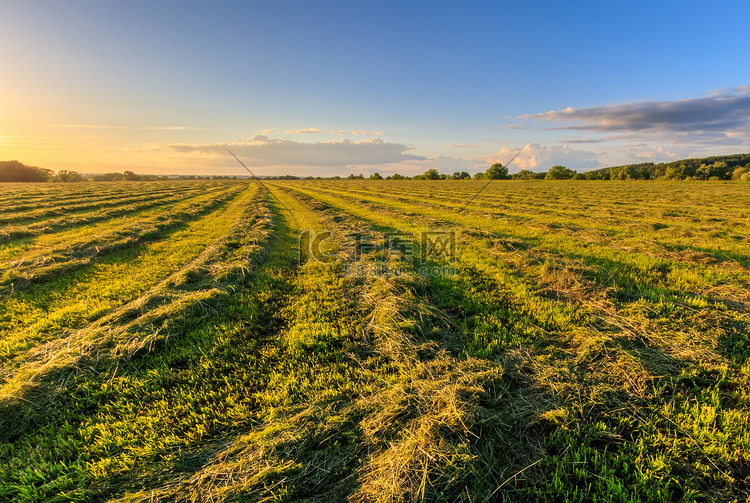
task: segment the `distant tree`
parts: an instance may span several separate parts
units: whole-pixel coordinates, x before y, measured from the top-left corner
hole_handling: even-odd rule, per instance
[[[703,164],[696,170],[695,177],[696,179],[709,180],[713,179],[720,180],[730,180],[733,176],[734,167],[727,164],[728,162],[720,161],[718,162],[714,162],[710,164]]]
[[[423,179],[430,180],[438,180],[440,179],[440,175],[438,171],[434,168],[427,170],[423,175]]]
[[[485,174],[485,178],[490,179],[509,179],[508,168],[504,166],[500,163],[494,163],[486,170]]]
[[[92,180],[95,181],[118,181],[123,180],[123,175],[120,173],[113,172],[115,173],[108,173],[93,175]]]
[[[628,165],[620,167],[612,168],[609,170],[610,180],[647,180],[651,178],[651,174],[648,169],[638,165]]]
[[[517,179],[526,180],[535,179],[537,178],[537,174],[529,170],[523,169],[513,175],[512,176],[513,179]]]
[[[376,173],[371,174],[369,178],[372,179],[382,180],[383,178],[378,172],[374,172]]]
[[[665,175],[664,173],[664,178],[672,180],[681,180],[686,178],[683,168],[679,166],[671,166],[666,169]]]
[[[574,180],[586,180],[587,178],[585,174],[583,173],[577,173],[571,178]]]
[[[123,174],[123,179],[127,181],[137,181],[142,180],[140,176],[131,171],[124,171]]]
[[[53,177],[52,181],[59,182],[78,182],[83,181],[83,176],[76,171],[60,170],[58,174]]]
[[[49,181],[52,177],[54,173],[50,170],[41,168],[34,166],[28,166],[16,160],[9,161],[0,161],[0,182],[42,182]]]
[[[388,176],[387,179],[394,180],[400,180],[409,179],[406,176],[395,173],[395,174]]]
[[[565,167],[560,165],[555,165],[548,171],[545,177],[546,180],[552,180],[571,179],[576,173],[576,172]]]
[[[483,172],[478,172],[474,174],[473,179],[476,180],[481,180],[485,178],[485,173]]]
[[[746,173],[750,172],[750,164],[747,165],[747,166],[735,168],[733,171],[732,175],[732,179],[735,180],[740,180],[742,176]]]

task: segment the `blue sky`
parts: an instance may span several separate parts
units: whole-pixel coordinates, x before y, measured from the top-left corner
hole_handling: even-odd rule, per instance
[[[73,169],[83,172],[123,171],[162,173],[242,174],[222,146],[226,143],[259,174],[345,175],[351,172],[417,173],[433,167],[443,172],[482,170],[521,151],[511,168],[542,171],[557,163],[579,171],[614,164],[750,151],[750,43],[744,23],[750,13],[746,2],[576,2],[509,3],[505,2],[124,2],[5,0],[0,19],[0,66],[0,160],[14,159],[54,169]]]

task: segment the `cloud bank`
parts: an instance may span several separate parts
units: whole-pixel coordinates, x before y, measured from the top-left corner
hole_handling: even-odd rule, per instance
[[[704,97],[671,101],[650,101],[590,107],[577,109],[571,108],[532,115],[524,115],[519,118],[563,123],[564,125],[554,129],[566,129],[596,132],[610,132],[625,133],[653,131],[681,133],[698,132],[715,132],[724,134],[741,131],[750,133],[750,86],[740,86]]]
[[[326,142],[306,143],[280,139],[273,139],[263,135],[258,135],[246,141],[237,141],[230,144],[231,151],[249,166],[258,167],[281,166],[337,166],[378,165],[411,161],[420,161],[428,159],[422,156],[406,153],[415,147],[394,143],[385,142],[380,139],[367,139],[353,142],[347,139]],[[172,144],[163,146],[164,149],[194,156],[202,156],[208,159],[231,158],[223,144]]]

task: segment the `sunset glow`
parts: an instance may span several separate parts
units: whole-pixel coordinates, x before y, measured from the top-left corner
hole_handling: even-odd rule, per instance
[[[240,2],[159,4],[30,1],[6,3],[0,23],[0,63],[5,70],[0,87],[0,160],[15,160],[48,168],[96,172],[130,170],[159,174],[238,174],[235,160],[211,147],[235,142],[261,174],[325,175],[374,172],[415,174],[427,169],[479,171],[527,146],[514,167],[544,170],[562,163],[580,170],[643,160],[660,161],[750,150],[750,75],[742,20],[750,7],[739,1],[708,8],[702,3],[612,6],[586,2],[563,6],[553,2],[524,7],[482,2],[456,9],[455,4],[427,2],[362,6],[340,3],[282,5]],[[259,135],[268,138],[264,147],[250,145]],[[682,36],[700,31],[718,36]]]

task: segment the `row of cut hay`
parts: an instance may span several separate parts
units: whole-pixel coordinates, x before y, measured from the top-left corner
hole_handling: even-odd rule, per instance
[[[531,196],[543,198],[545,194],[527,194],[528,199],[521,199],[511,204],[499,204],[483,200],[485,193],[469,207],[464,207],[471,194],[466,197],[438,189],[432,189],[422,198],[418,194],[394,195],[394,191],[380,192],[377,188],[383,189],[388,187],[379,186],[368,190],[329,182],[321,184],[305,184],[305,188],[391,207],[403,212],[414,212],[424,215],[436,215],[440,218],[460,214],[494,222],[494,229],[503,234],[511,234],[533,242],[572,239],[594,246],[617,249],[627,253],[639,253],[661,258],[673,257],[683,262],[735,268],[738,261],[745,267],[750,264],[746,237],[750,229],[742,204],[735,203],[719,206],[708,201],[701,201],[700,211],[711,225],[698,227],[694,222],[686,222],[675,227],[674,221],[665,225],[663,214],[675,208],[683,209],[685,204],[696,204],[694,200],[667,201],[661,206],[650,208],[648,204],[635,210],[636,215],[626,214],[627,204],[632,204],[633,195],[608,188],[611,193],[603,193],[617,211],[606,217],[601,205],[578,202],[578,192],[572,192],[576,197],[569,201],[529,199]],[[497,197],[511,198],[507,191],[500,190]],[[465,218],[454,222],[463,225],[469,220]],[[658,189],[652,198],[659,199]],[[453,200],[449,203],[442,201],[447,197]]]
[[[152,218],[165,212],[157,208],[152,208],[125,214],[120,218],[94,222],[74,228],[62,229],[52,233],[42,233],[34,236],[12,240],[0,246],[0,261],[10,261],[19,259],[25,254],[41,251],[69,243],[73,244],[87,236],[93,236],[110,232],[136,222],[144,217]],[[169,198],[169,204],[163,209],[182,211],[206,202],[217,197],[221,198],[242,189],[242,185],[223,185],[225,186],[208,189],[197,188],[189,193]]]
[[[0,212],[13,211],[20,206],[30,210],[44,204],[51,200],[66,202],[72,201],[76,202],[86,197],[96,197],[101,194],[110,194],[117,195],[133,189],[125,184],[60,184],[38,183],[3,183],[4,193],[0,198]],[[157,184],[149,182],[141,187],[142,190],[158,190]]]
[[[134,190],[109,191],[93,194],[81,194],[77,199],[59,198],[47,198],[41,202],[10,205],[0,209],[0,225],[7,225],[38,224],[49,221],[52,226],[58,217],[75,216],[83,216],[100,212],[114,206],[127,206],[140,203],[146,203],[156,200],[184,195],[196,192],[200,187],[190,187],[186,186],[170,187],[165,186],[161,187],[144,187],[143,190],[133,191]]]
[[[521,244],[523,251],[519,254],[526,262],[529,257],[546,262],[561,262],[566,270],[576,269],[583,270],[589,279],[606,286],[613,282],[621,288],[643,291],[646,296],[681,296],[684,291],[716,291],[715,286],[731,283],[750,283],[747,268],[734,261],[714,261],[710,264],[688,262],[638,248],[624,249],[613,242],[596,244],[578,236],[564,236],[554,232],[532,233],[526,228],[509,227],[492,217],[483,218],[464,213],[441,214],[435,210],[427,208],[421,209],[415,204],[392,205],[386,197],[364,199],[348,197],[340,191],[335,191],[333,196],[360,206],[364,205],[376,212],[394,215],[394,219],[405,210],[414,212],[412,218],[418,218],[429,225],[439,228],[455,227],[461,236],[468,228],[476,227],[478,232],[491,231],[490,239],[503,243],[509,238]],[[728,296],[720,299],[724,302],[731,302],[732,298]],[[545,282],[545,278],[537,278],[537,281]],[[322,194],[321,189],[311,189]]]
[[[499,424],[481,403],[499,390],[488,391],[487,387],[498,384],[502,375],[501,366],[475,359],[458,358],[443,349],[442,337],[450,337],[451,328],[442,314],[418,295],[420,279],[414,274],[387,278],[379,275],[345,276],[343,295],[355,303],[360,319],[358,341],[349,351],[350,363],[364,376],[362,381],[381,383],[358,396],[298,404],[287,411],[278,411],[265,425],[235,439],[196,474],[161,489],[129,495],[124,501],[145,501],[149,499],[221,501],[246,498],[267,502],[285,493],[292,497],[361,501],[411,501],[434,498],[441,492],[459,497],[467,483],[475,489],[485,483],[484,497],[501,482],[499,472],[486,463],[485,453],[473,448],[477,428],[495,429]],[[285,198],[289,207],[293,199],[311,208],[338,235],[344,228],[364,230],[363,222],[292,193]],[[303,267],[299,272],[302,282],[307,274],[320,275],[325,265]],[[329,453],[331,444],[346,446]],[[363,259],[371,264],[377,260],[373,255]],[[433,337],[436,330],[443,334],[437,341]],[[288,312],[301,312],[293,306]],[[286,330],[297,331],[293,324]],[[305,296],[299,302],[309,302]]]
[[[214,211],[221,205],[237,196],[240,186],[232,190],[194,196],[186,200],[176,199],[155,206],[135,209],[129,216],[133,221],[129,226],[116,222],[105,222],[106,228],[87,226],[75,231],[75,236],[57,235],[51,243],[34,243],[26,250],[19,248],[12,259],[3,261],[0,265],[0,295],[5,295],[22,290],[26,286],[33,283],[42,283],[93,263],[100,258],[139,244],[163,238],[173,231]]]
[[[705,293],[703,299],[691,294],[685,302],[680,296],[621,303],[612,287],[595,283],[586,271],[590,264],[560,255],[534,258],[535,248],[509,246],[495,252],[495,260],[486,260],[493,240],[468,239],[461,257],[489,275],[496,275],[506,266],[497,264],[518,261],[518,271],[539,269],[526,279],[555,304],[570,305],[581,315],[554,328],[547,346],[533,348],[522,357],[525,376],[550,404],[547,410],[539,409],[537,422],[564,438],[573,438],[583,446],[596,442],[626,450],[635,448],[632,438],[671,435],[670,447],[642,450],[669,463],[684,462],[669,449],[690,453],[690,469],[700,483],[712,484],[717,494],[733,494],[733,484],[742,479],[743,456],[733,460],[731,454],[748,442],[743,438],[721,440],[717,424],[704,430],[707,439],[699,444],[680,433],[675,437],[673,423],[680,417],[683,398],[674,385],[684,380],[693,381],[692,375],[722,376],[705,379],[707,388],[693,391],[693,398],[705,402],[704,393],[723,381],[730,390],[722,399],[701,406],[727,421],[734,431],[748,430],[747,413],[723,412],[718,403],[745,400],[737,387],[747,373],[727,358],[727,339],[737,346],[750,325],[746,306],[747,292],[738,288],[740,283],[718,284]],[[352,198],[346,202],[321,196],[320,191],[299,190],[346,210],[384,222],[397,221],[397,212],[384,205],[374,206]],[[536,469],[557,470],[571,478],[576,470],[546,461],[527,474],[539,473]],[[656,414],[658,426],[650,426],[645,433],[636,410],[646,415]],[[596,463],[624,463],[614,455],[600,457]],[[413,216],[400,226],[403,230],[420,221]],[[593,440],[570,431],[591,431]],[[714,474],[704,469],[707,464],[721,469]],[[434,225],[434,219],[426,217],[421,225]],[[581,452],[569,451],[567,456],[579,456]],[[673,314],[666,318],[664,310],[672,310]],[[665,389],[674,395],[664,399]],[[649,480],[648,489],[657,491]],[[693,422],[691,428],[698,428],[699,423]],[[524,303],[524,294],[517,301]]]
[[[150,209],[167,206],[206,192],[202,190],[165,191],[154,194],[140,194],[117,199],[108,198],[100,202],[87,204],[85,208],[76,210],[64,207],[41,214],[33,218],[20,217],[18,223],[10,223],[4,226],[2,232],[3,246],[8,247],[29,242],[35,237],[44,234],[50,234],[73,228],[85,226],[112,219],[139,213]]]
[[[145,351],[150,351],[167,343],[172,330],[171,326],[185,316],[210,316],[213,304],[220,298],[232,292],[254,262],[262,261],[270,234],[270,213],[265,201],[266,195],[263,189],[253,189],[254,193],[242,198],[238,217],[226,233],[217,239],[196,257],[180,269],[151,287],[138,297],[112,311],[81,329],[72,330],[58,338],[29,350],[20,365],[4,368],[0,390],[0,415],[4,439],[18,435],[53,406],[57,395],[62,392],[72,376],[90,372],[95,374],[117,366],[117,361]]]

